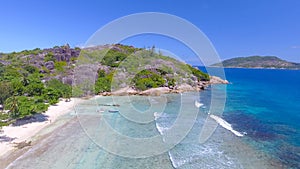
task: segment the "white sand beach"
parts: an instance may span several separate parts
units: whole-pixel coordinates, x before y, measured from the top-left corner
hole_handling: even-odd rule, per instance
[[[34,136],[42,129],[54,122],[60,116],[67,113],[73,108],[75,101],[78,102],[75,98],[72,98],[70,102],[61,101],[55,105],[54,106],[50,106],[47,111],[43,113],[46,117],[47,115],[47,120],[40,122],[33,122],[18,126],[7,126],[3,127],[0,136],[7,138],[8,138],[8,140],[0,141],[0,157],[4,155],[10,151],[14,149],[16,149],[14,143],[19,143],[25,141],[31,141],[30,139]]]

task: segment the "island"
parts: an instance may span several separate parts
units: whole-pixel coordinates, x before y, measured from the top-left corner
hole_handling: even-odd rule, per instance
[[[219,63],[217,63],[210,66],[216,67],[235,68],[258,68],[277,69],[300,69],[300,63],[295,63],[286,61],[279,58],[275,56],[251,56],[247,57],[239,57],[225,60]]]
[[[210,76],[196,68],[170,57],[163,55],[153,47],[148,49],[119,44],[95,46],[84,48],[72,48],[68,45],[52,47],[54,48],[26,50],[18,52],[4,53],[0,53],[0,127],[15,123],[20,119],[29,119],[33,116],[47,111],[49,106],[57,104],[63,97],[67,103],[71,97],[88,97],[96,95],[101,95],[105,96],[114,95],[158,95],[168,93],[179,93],[189,91],[198,91],[203,90],[208,86],[212,84],[227,84],[227,81],[214,76]]]

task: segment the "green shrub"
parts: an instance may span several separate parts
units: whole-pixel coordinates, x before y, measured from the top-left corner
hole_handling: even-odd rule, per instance
[[[64,71],[64,67],[68,65],[67,64],[65,61],[59,61],[54,63],[54,68],[60,72],[63,72]]]
[[[22,96],[12,96],[5,101],[5,105],[6,109],[10,110],[9,112],[9,116],[15,119],[21,118],[25,117],[30,116],[36,113],[40,113],[45,111],[47,110],[49,105],[47,105],[44,103],[44,99],[40,97],[33,97],[33,98]]]
[[[43,91],[43,98],[49,102],[49,104],[53,105],[54,104],[58,103],[60,95],[60,92],[57,90],[53,88],[45,88]]]
[[[41,67],[41,68],[44,72],[48,74],[49,72],[50,74],[50,70],[48,69],[44,66]]]
[[[41,96],[42,93],[44,88],[44,84],[41,82],[40,78],[40,74],[38,73],[36,74],[31,74],[26,78],[25,79],[26,82],[24,82],[24,92],[28,94],[28,96]]]
[[[209,75],[197,69],[192,67],[193,66],[187,65],[192,73],[193,75],[197,77],[198,81],[209,81],[210,80]]]
[[[35,103],[31,106],[33,106],[33,113],[39,113],[44,112],[48,110],[49,104],[45,104],[44,98],[39,96],[35,96],[33,99],[33,103]]]
[[[149,70],[143,70],[137,74],[133,79],[134,86],[138,89],[141,90],[146,90],[152,88],[162,87],[166,82],[163,77],[159,74],[156,73]]]
[[[172,78],[167,78],[168,86],[169,87],[174,87],[176,84],[176,80]]]
[[[3,104],[6,99],[13,95],[13,87],[11,83],[9,82],[1,82],[0,85],[0,104]]]
[[[3,80],[11,81],[10,80],[20,77],[22,77],[22,74],[15,68],[11,66],[7,66],[6,68],[5,66],[5,71],[3,73],[3,78],[2,76]]]
[[[98,73],[98,78],[95,84],[95,94],[97,94],[103,92],[110,92],[111,90],[111,85],[113,76],[115,72],[114,71],[110,72],[112,73],[106,74],[104,70],[99,70]]]
[[[81,87],[77,86],[72,86],[72,96],[75,97],[80,97],[84,95],[84,92]]]
[[[33,113],[32,104],[27,97],[23,96],[13,96],[9,98],[5,101],[5,106],[9,111],[9,113],[10,117],[15,118],[22,118],[26,116],[31,115]]]
[[[58,91],[59,93],[59,97],[68,98],[70,98],[72,94],[72,87],[70,85],[62,83],[62,82],[56,79],[52,79],[46,82],[46,87],[54,89]]]
[[[39,71],[39,69],[34,66],[30,65],[26,65],[24,68],[25,70],[31,74],[36,73],[40,72]]]
[[[113,67],[118,67],[121,61],[122,61],[128,56],[125,53],[114,50],[109,50],[101,61],[102,64],[105,65]]]
[[[111,82],[109,78],[105,77],[99,77],[96,82],[95,85],[95,93],[97,94],[103,92],[110,92],[111,90]]]
[[[46,54],[44,58],[45,63],[46,62],[51,61],[55,62],[56,61],[56,57],[55,59],[53,52],[50,52]]]

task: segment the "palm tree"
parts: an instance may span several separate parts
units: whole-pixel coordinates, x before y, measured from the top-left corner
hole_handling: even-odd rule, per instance
[[[16,97],[17,96],[12,95],[14,96],[8,98],[5,102],[5,106],[9,111],[9,115],[13,118],[17,117],[18,115],[19,117],[19,106],[18,101]]]

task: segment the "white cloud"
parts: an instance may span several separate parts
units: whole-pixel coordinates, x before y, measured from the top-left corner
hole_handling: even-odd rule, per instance
[[[296,49],[300,49],[300,45],[296,45],[298,46],[291,46],[291,48]]]

